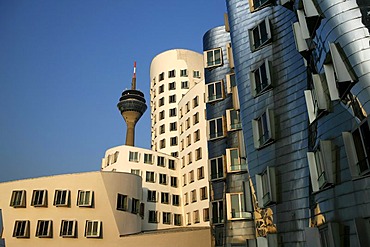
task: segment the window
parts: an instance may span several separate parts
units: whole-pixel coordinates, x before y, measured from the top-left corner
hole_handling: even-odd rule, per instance
[[[203,220],[204,222],[208,222],[209,220],[209,208],[204,208],[203,211]]]
[[[183,124],[180,124],[180,133],[181,135],[184,131],[183,130]]]
[[[211,140],[219,138],[224,137],[225,132],[224,134],[223,121],[224,123],[223,117],[219,117],[208,121],[208,131],[209,137],[208,135],[208,140]]]
[[[151,154],[146,154],[145,152],[144,157],[144,163],[149,164],[153,164],[153,155]]]
[[[183,174],[183,179],[182,181],[183,183],[182,182],[183,186],[186,186],[187,183],[186,178],[186,174]]]
[[[185,108],[186,106],[186,112],[187,114],[190,110],[189,102],[187,102]]]
[[[187,71],[187,69],[181,69],[180,72],[180,77],[187,77],[188,76]]]
[[[170,70],[172,71],[168,71],[168,78],[172,78],[175,77],[175,70]]]
[[[201,159],[202,157],[202,148],[201,147],[195,150],[195,159],[196,161]]]
[[[58,206],[69,206],[70,191],[68,190],[55,190],[54,201],[53,205]]]
[[[157,202],[157,192],[152,190],[148,190],[147,195],[147,201],[150,202]]]
[[[161,130],[159,130],[160,134],[166,133],[165,132],[165,124],[161,124],[163,125],[160,125],[159,129]]]
[[[227,109],[229,110],[226,110],[227,129],[229,131],[237,130],[242,128],[242,125],[240,119],[240,112],[237,110],[231,109]]]
[[[176,95],[170,95],[169,98],[169,103],[176,103]]]
[[[163,97],[159,99],[159,103],[158,104],[159,106],[163,106],[164,104],[164,97]]]
[[[169,84],[168,89],[171,90],[175,90],[176,88],[176,82],[172,82],[170,83]]]
[[[268,5],[271,3],[271,0],[250,0],[250,9],[251,11],[255,11]]]
[[[256,177],[257,197],[258,205],[261,209],[271,204],[276,203],[276,191],[275,172],[275,168],[273,167],[267,167],[265,171],[261,174],[257,174]]]
[[[161,120],[165,118],[165,113],[163,109],[159,114],[159,120]]]
[[[136,152],[129,151],[129,161],[132,162],[139,162],[139,154],[140,153]]]
[[[181,140],[181,150],[184,150],[184,140]]]
[[[308,152],[307,155],[310,173],[312,187],[314,192],[327,186],[334,183],[335,173],[335,165],[333,162],[333,158],[331,141],[324,140],[320,140],[320,144],[318,148],[313,152]]]
[[[190,152],[187,154],[188,158],[188,165],[192,163],[192,152]]]
[[[193,222],[195,223],[199,223],[200,221],[199,214],[199,210],[195,210],[197,211],[193,211]]]
[[[186,127],[185,125],[186,129],[188,129],[190,128],[190,118],[187,118],[185,123]]]
[[[187,135],[186,139],[187,141],[187,146],[190,146],[191,144],[191,134]]]
[[[205,51],[204,54],[205,68],[211,68],[213,67],[222,65],[223,61],[222,60],[222,49],[220,48],[216,48],[216,49]]]
[[[167,192],[161,192],[161,203],[165,204],[169,204],[169,193]]]
[[[160,172],[159,177],[159,184],[166,185],[167,185],[167,175],[165,174],[161,174]]]
[[[160,166],[165,167],[165,157],[161,156],[157,156],[157,166]]]
[[[223,85],[223,81],[215,81],[217,82],[213,82],[206,85],[206,89],[207,101],[208,103],[216,101],[224,98]]]
[[[213,202],[212,203],[212,223],[215,224],[222,223],[224,222],[223,201],[215,201]]]
[[[31,205],[36,207],[45,206],[46,208],[47,204],[47,191],[45,190],[33,190],[33,194],[32,198]]]
[[[75,220],[62,220],[61,223],[60,232],[60,236],[63,237],[76,237],[77,227],[77,221]]]
[[[173,187],[177,188],[178,186],[178,178],[176,177],[171,176],[171,187]]]
[[[202,166],[203,167],[199,167],[197,170],[197,176],[198,180],[204,179],[204,167]]]
[[[196,78],[200,78],[200,71],[194,70],[193,73],[193,77]]]
[[[116,208],[117,210],[126,211],[128,208],[128,203],[127,205],[128,199],[127,195],[119,194],[118,192],[117,197],[117,208]]]
[[[194,182],[194,172],[192,169],[189,173],[189,183],[190,183]]]
[[[160,141],[160,148],[162,149],[166,147],[166,141],[167,140],[163,139],[161,140]]]
[[[169,159],[168,161],[168,165],[169,169],[173,170],[177,169],[175,167],[175,160]]]
[[[274,140],[274,117],[273,112],[271,109],[267,108],[265,112],[264,112],[256,119],[252,120],[253,135],[255,148],[260,148],[273,142]]]
[[[178,157],[178,152],[171,152],[171,156],[174,157]]]
[[[184,196],[184,205],[188,205],[189,201],[188,200],[188,193],[185,193]]]
[[[38,220],[36,232],[36,237],[52,237],[52,221],[50,220]]]
[[[197,201],[196,189],[195,191],[195,189],[191,191],[191,202],[193,203]]]
[[[249,30],[249,34],[251,47],[252,52],[262,47],[266,44],[270,42],[272,39],[270,24],[268,17],[266,17],[266,19],[260,23],[255,27],[253,29]]]
[[[198,123],[199,123],[199,113],[198,112],[194,114],[193,117],[193,123],[194,125]]]
[[[186,214],[186,223],[187,225],[191,225],[191,213],[189,212],[187,213]]]
[[[93,191],[89,191],[79,190],[78,193],[78,197],[77,206],[84,207],[92,207],[93,203]]]
[[[163,71],[160,75],[159,73],[159,81],[165,80],[164,79],[164,73]]]
[[[159,94],[164,92],[164,86],[162,83],[161,87],[160,85],[158,90],[159,92],[158,91]]]
[[[370,133],[368,121],[366,120],[361,123],[358,128],[351,132],[353,133],[347,132],[343,132],[342,135],[349,165],[351,174],[353,178],[356,178],[370,173]]]
[[[140,201],[138,199],[132,198],[131,205],[131,213],[136,214],[139,212],[140,206]]]
[[[155,183],[155,176],[154,172],[150,171],[146,171],[146,182],[150,182]]]
[[[223,156],[211,159],[210,160],[211,178],[211,180],[219,179],[224,177],[224,173]]]
[[[176,108],[172,108],[170,109],[169,110],[169,117],[173,117],[177,115],[177,109]]]
[[[208,198],[207,186],[206,188],[206,186],[201,188],[200,189],[200,200],[204,200]]]
[[[181,81],[181,89],[188,89],[189,87],[189,85],[188,81]]]
[[[158,211],[149,210],[148,224],[149,223],[156,223],[160,222],[158,220]]]
[[[246,171],[247,169],[247,165],[246,160],[242,159],[241,158],[239,152],[239,148],[229,148],[231,149],[226,149],[226,153],[227,165],[228,172],[241,171]]]
[[[227,92],[228,93],[232,93],[232,88],[236,86],[236,84],[235,73],[231,73],[226,75]]]
[[[101,235],[101,228],[102,222],[100,221],[96,221],[88,220],[86,221],[85,230],[85,237],[90,238],[99,238]]]
[[[193,108],[197,107],[199,104],[199,96],[195,96],[197,97],[193,98]]]
[[[195,131],[194,134],[194,142],[196,142],[200,140],[200,130],[199,129]]]
[[[170,131],[176,131],[177,129],[177,122],[174,122],[170,123]]]
[[[227,195],[226,193],[227,208],[229,209],[228,214],[228,219],[230,219],[251,218],[252,217],[251,213],[247,212],[243,193],[228,193]]]
[[[163,224],[171,224],[171,213],[169,212],[163,212],[163,222],[162,220]]]
[[[11,201],[10,202],[10,206],[15,207],[26,207],[26,191],[24,190],[14,190],[16,191],[12,191]]]
[[[252,95],[255,97],[260,95],[265,92],[272,87],[271,72],[271,63],[267,58],[258,68],[250,72],[251,85],[252,91]]]
[[[182,215],[180,214],[174,214],[174,225],[179,226],[183,225],[182,224]]]
[[[13,233],[13,237],[20,238],[29,238],[29,232],[30,224],[28,220],[16,220],[15,223]]]
[[[176,206],[180,206],[180,196],[178,195],[172,195],[172,205]]]
[[[329,109],[328,96],[325,94],[323,85],[319,75],[317,74],[312,74],[313,85],[313,89],[311,90],[306,90],[304,91],[307,109],[310,123],[311,123],[317,118],[318,118],[321,113],[328,110]]]

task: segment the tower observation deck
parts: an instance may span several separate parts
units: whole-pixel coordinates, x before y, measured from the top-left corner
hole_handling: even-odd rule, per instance
[[[127,127],[126,136],[126,145],[130,146],[134,146],[135,126],[137,122],[141,117],[147,108],[146,102],[144,96],[142,92],[136,89],[136,61],[134,64],[134,71],[132,81],[131,89],[123,91],[118,103],[117,106],[126,123]]]

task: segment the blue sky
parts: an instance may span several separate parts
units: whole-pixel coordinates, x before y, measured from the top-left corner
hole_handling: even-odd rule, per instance
[[[181,48],[202,52],[202,37],[207,30],[223,24],[223,14],[226,10],[225,0],[191,0],[181,1],[159,0],[155,1],[149,0],[137,1],[121,0],[0,0],[0,181],[5,181],[56,174],[98,170],[105,150],[111,147],[124,144],[125,140],[125,124],[116,106],[122,91],[130,87],[133,62],[137,60],[137,88],[143,91],[149,103],[149,68],[151,60],[158,54],[168,49]],[[150,108],[136,126],[136,146],[150,148]]]

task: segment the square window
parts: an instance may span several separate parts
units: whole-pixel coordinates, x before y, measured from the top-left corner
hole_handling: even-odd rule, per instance
[[[227,167],[228,172],[243,171],[247,171],[247,164],[245,159],[243,159],[240,157],[239,148],[229,148],[231,149],[226,149],[226,153]]]
[[[260,95],[268,90],[272,87],[271,72],[271,62],[266,59],[258,68],[250,72],[251,85],[252,89],[252,95],[255,97]]]
[[[176,131],[177,129],[177,122],[174,122],[170,123],[170,131]]]
[[[180,72],[180,77],[187,77],[188,76],[187,71],[187,69],[181,69]]]
[[[229,109],[227,110],[226,111],[227,129],[229,131],[238,130],[242,128],[242,125],[240,119],[240,112],[239,110]]]
[[[267,6],[271,3],[271,0],[250,0],[250,11],[252,12]]]
[[[227,194],[226,195],[226,199],[228,207],[231,209],[228,214],[228,219],[239,219],[252,218],[252,214],[248,212],[247,212],[245,204],[244,195],[243,193],[229,193]]]
[[[31,206],[40,207],[46,207],[47,205],[47,191],[45,190],[33,190],[33,195],[32,197]]]
[[[223,117],[218,118],[212,119],[208,121],[208,131],[209,137],[208,135],[208,140],[211,140],[221,138],[225,136],[223,125]]]
[[[175,164],[175,160],[171,159],[169,159],[168,162],[168,168],[172,170],[175,170],[176,168]]]
[[[169,193],[167,192],[161,192],[161,203],[164,204],[169,204]]]
[[[163,224],[171,224],[171,213],[169,212],[163,212]]]
[[[223,82],[221,81],[215,81],[217,82],[213,82],[206,85],[206,87],[207,103],[208,103],[223,99],[224,97],[223,86]]]
[[[88,220],[86,221],[85,230],[85,237],[90,238],[99,238],[101,235],[101,228],[102,222],[100,221],[96,221]]]
[[[168,71],[168,78],[174,78],[175,76],[175,70],[170,70],[172,71]]]
[[[211,176],[211,180],[220,179],[218,178],[223,178],[225,177],[224,170],[224,160],[222,156],[220,157],[218,157],[210,159],[210,164]]]
[[[20,238],[29,238],[29,232],[30,224],[28,220],[16,220],[15,223],[13,233],[13,237]]]
[[[181,81],[181,89],[188,89],[189,87],[189,82],[187,81]]]
[[[12,192],[11,200],[10,202],[10,206],[15,207],[26,207],[26,191],[24,190],[15,190],[13,191]]]
[[[205,68],[211,68],[222,65],[223,64],[222,55],[222,49],[220,48],[216,48],[216,49],[205,51],[204,54]]]
[[[149,210],[148,224],[149,223],[158,223],[158,211]]]
[[[267,108],[265,112],[264,112],[256,119],[252,120],[252,124],[254,143],[255,148],[258,149],[263,147],[273,142],[274,140],[275,131],[274,126],[274,117],[273,112],[272,110]]]
[[[171,152],[171,156],[174,157],[178,157],[178,152]]]
[[[169,117],[173,117],[177,115],[177,109],[176,108],[172,108],[170,109],[169,110]]]
[[[276,191],[275,172],[275,168],[273,167],[267,167],[265,171],[261,174],[257,174],[256,177],[256,181],[257,197],[258,205],[261,209],[271,204],[276,203]]]
[[[169,98],[169,103],[176,103],[176,95],[170,95]]]
[[[131,173],[136,175],[141,176],[141,173],[140,169],[131,169]]]
[[[62,220],[61,222],[60,233],[60,237],[76,237],[77,227],[77,221],[75,220]]]
[[[38,220],[36,232],[36,237],[40,237],[51,238],[52,236],[52,221],[50,220]]]
[[[152,190],[148,190],[147,199],[148,202],[157,202],[157,192]]]
[[[70,191],[68,190],[55,190],[54,201],[53,205],[58,206],[69,206]]]
[[[272,38],[270,24],[269,18],[267,16],[266,19],[258,24],[257,26],[250,30],[249,29],[249,33],[251,48],[252,52],[257,50],[261,48],[265,45],[271,42]]]
[[[171,176],[171,187],[173,187],[177,188],[178,186],[178,178],[176,177]]]
[[[80,190],[79,189],[78,194],[77,206],[84,207],[92,207],[93,205],[93,198],[94,192],[92,191],[88,191]]]
[[[165,157],[161,156],[157,156],[157,166],[160,166],[165,167]]]
[[[193,78],[200,78],[200,71],[194,70],[193,73]]]
[[[168,89],[171,90],[175,90],[176,88],[176,82],[172,82],[170,83],[169,84]]]
[[[151,171],[146,171],[146,182],[156,183],[155,182],[155,173]]]
[[[123,211],[127,211],[128,207],[128,199],[127,195],[119,194],[118,192],[117,197],[117,205],[116,209],[119,210]]]
[[[139,162],[139,154],[140,153],[136,152],[129,151],[129,161],[132,162]]]
[[[149,164],[153,164],[153,155],[151,154],[144,154],[144,163]]]

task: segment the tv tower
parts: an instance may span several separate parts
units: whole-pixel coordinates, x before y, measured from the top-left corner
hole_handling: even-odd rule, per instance
[[[134,62],[134,68],[131,86],[131,89],[123,91],[118,103],[117,106],[121,113],[125,121],[127,126],[126,137],[126,145],[130,146],[134,146],[135,125],[142,115],[146,111],[147,107],[144,95],[140,90],[136,90],[136,62]]]

